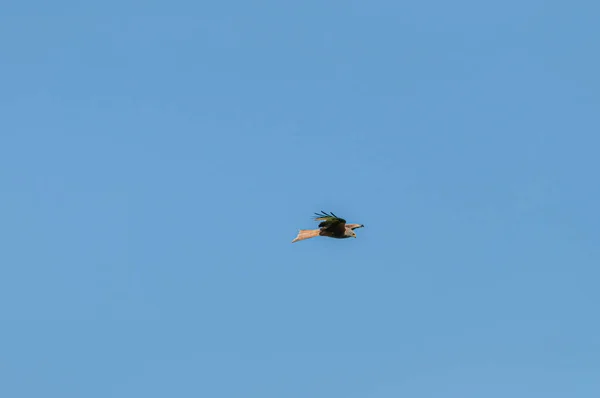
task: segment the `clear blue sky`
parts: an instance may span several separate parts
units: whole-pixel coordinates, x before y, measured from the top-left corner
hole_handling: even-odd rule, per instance
[[[600,219],[598,208],[600,201],[600,4],[596,1],[317,1],[143,2],[137,1],[77,2],[5,3],[0,21],[0,396],[14,398],[305,397],[584,398],[600,397]],[[299,228],[313,228],[312,214],[324,209],[366,226],[352,240],[319,239],[290,244]]]

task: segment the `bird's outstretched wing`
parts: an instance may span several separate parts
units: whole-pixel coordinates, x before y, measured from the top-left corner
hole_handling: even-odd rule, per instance
[[[323,211],[320,214],[315,212],[316,217],[315,220],[322,221],[319,225],[320,230],[325,230],[333,232],[343,233],[345,229],[346,220],[337,216],[331,212],[329,214]]]

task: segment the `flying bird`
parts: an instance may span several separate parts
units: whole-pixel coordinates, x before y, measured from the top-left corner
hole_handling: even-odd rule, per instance
[[[323,236],[340,239],[353,237],[356,238],[356,235],[354,229],[365,227],[361,224],[346,224],[346,220],[339,217],[332,213],[323,212],[314,214],[318,217],[314,219],[321,222],[318,229],[310,230],[300,230],[296,238],[291,243],[319,236]]]

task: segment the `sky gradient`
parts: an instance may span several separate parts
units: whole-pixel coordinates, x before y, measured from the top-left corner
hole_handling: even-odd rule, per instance
[[[61,0],[54,2],[9,3],[0,17],[0,241],[0,396],[15,398],[43,397],[295,397],[595,398],[600,396],[599,233],[600,63],[600,3],[591,1],[411,2],[384,1],[116,2],[88,5]],[[312,213],[324,210],[365,225],[356,239],[338,240],[319,238],[291,244],[299,228],[313,228]]]

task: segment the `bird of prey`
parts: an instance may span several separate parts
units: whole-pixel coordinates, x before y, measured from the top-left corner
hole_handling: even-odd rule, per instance
[[[315,220],[320,221],[319,229],[309,230],[300,230],[296,238],[291,242],[293,243],[302,240],[312,238],[318,236],[323,236],[340,239],[353,237],[356,238],[356,235],[354,229],[365,227],[361,224],[346,224],[346,220],[339,217],[332,213],[327,213],[322,211],[321,213],[315,213],[316,217]]]

